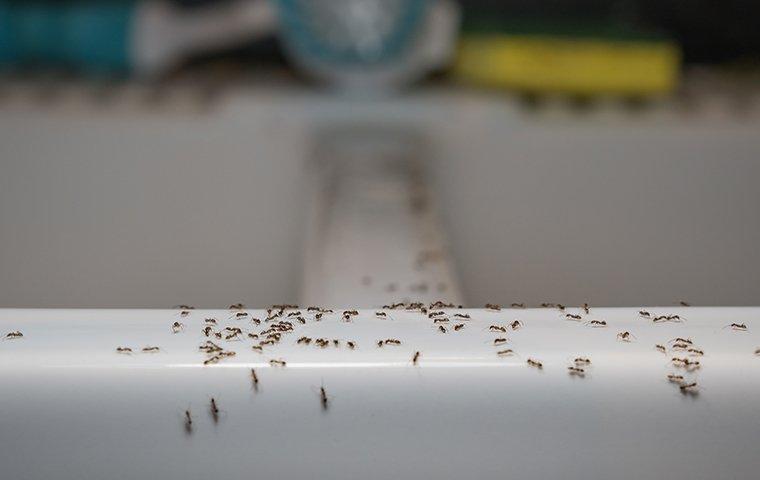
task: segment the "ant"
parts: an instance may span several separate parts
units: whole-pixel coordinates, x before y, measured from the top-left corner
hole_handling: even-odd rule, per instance
[[[433,319],[434,324],[442,323],[446,323],[450,321],[449,320],[448,318],[437,318]]]
[[[517,320],[514,320],[510,325],[510,327],[514,330],[516,330],[523,327],[524,325],[521,321]]]
[[[274,367],[275,366],[284,367],[286,366],[286,362],[283,360],[278,360],[272,359],[274,360],[270,360],[270,365]]]
[[[303,336],[305,337],[301,337],[297,340],[297,344],[304,344],[309,345],[312,340],[311,338],[307,337]]]
[[[430,312],[428,315],[429,319],[430,318],[438,317],[446,315],[446,312],[442,311],[436,311],[434,312]]]
[[[515,352],[511,349],[504,349],[506,350],[501,350],[497,352],[497,355],[500,356],[510,356],[514,355]]]
[[[209,326],[207,326],[202,329],[202,333],[207,337],[213,332],[213,327]]]
[[[669,343],[678,343],[680,342],[685,343],[691,345],[693,345],[693,341],[689,338],[676,337],[676,338],[670,340]]]
[[[382,348],[384,344],[385,343],[381,340],[377,341],[377,346],[378,348]]]
[[[306,320],[302,316],[298,316],[296,319],[299,323],[304,324],[306,324]]]
[[[255,333],[248,333],[247,336],[252,339],[254,339],[254,340],[259,338],[259,335]]]
[[[256,370],[252,368],[251,371],[251,378],[254,385],[258,385],[259,381],[258,377],[255,371]]]
[[[651,318],[651,316],[650,312],[644,310],[640,310],[638,313],[640,314],[638,315],[644,318]]]
[[[218,355],[213,355],[215,356],[210,357],[202,363],[205,365],[214,364],[219,362],[219,361],[223,358]]]
[[[700,349],[694,348],[690,348],[686,351],[690,354],[694,356],[702,356],[704,355],[704,351]]]
[[[679,386],[679,388],[682,394],[687,395],[691,395],[695,396],[698,394],[697,390],[698,386],[697,382],[690,382],[692,383],[683,384]]]
[[[195,307],[187,305],[175,305],[173,308],[181,310],[193,310]]]
[[[173,333],[177,333],[184,330],[185,326],[185,325],[177,321],[176,321],[172,324],[171,328]]]
[[[356,346],[355,342],[351,341],[348,341],[347,344],[348,348],[353,350],[354,348],[355,350]]]
[[[438,327],[438,330],[442,333],[447,333],[447,329],[443,326],[442,325]]]
[[[512,303],[511,306],[511,308],[526,308],[526,304],[524,303]]]
[[[574,359],[574,363],[577,364],[582,364],[589,365],[592,363],[590,359],[586,357],[578,357]]]
[[[324,386],[320,386],[320,398],[323,410],[327,410],[328,406],[328,397],[326,393]]]
[[[585,375],[585,370],[582,368],[574,366],[568,366],[567,369],[568,369],[568,373],[572,376],[584,377]]]
[[[684,380],[684,377],[681,375],[672,374],[668,374],[667,377],[668,381],[672,383],[677,383],[681,384]]]
[[[466,319],[468,320],[471,319],[470,315],[468,314],[455,313],[453,316],[457,318]]]
[[[16,339],[21,338],[24,336],[22,332],[18,331],[12,331],[7,334],[5,338],[8,339]]]
[[[587,325],[597,328],[598,327],[605,327],[607,326],[607,322],[603,320],[592,320],[589,322],[587,322]]]
[[[754,353],[756,355],[760,355],[760,348],[757,348]]]
[[[210,401],[210,412],[214,423],[217,423],[219,419],[219,414],[220,412],[217,405],[216,400],[212,397]]]
[[[386,312],[378,311],[374,313],[376,317],[387,318],[387,316]]]
[[[539,368],[537,369],[541,369],[543,368],[543,364],[540,362],[530,358],[527,360],[527,364],[532,367]]]
[[[160,348],[156,346],[149,346],[142,348],[142,352],[148,353],[152,353],[160,351]]]
[[[564,311],[566,308],[566,306],[562,304],[556,304],[556,306],[560,311]]]
[[[507,332],[507,328],[502,326],[495,325],[491,325],[489,328],[489,331],[494,332],[500,332],[505,333]]]
[[[497,304],[494,304],[488,303],[485,305],[485,309],[490,310],[499,311],[501,310],[501,306]]]
[[[252,350],[253,350],[259,353],[263,353],[263,347],[259,345],[254,345],[253,347],[252,345]]]
[[[675,366],[681,366],[688,369],[697,369],[701,366],[699,361],[692,361],[687,358],[683,358],[673,357],[671,360]]]
[[[590,312],[590,307],[588,303],[584,303],[581,308],[585,311],[586,314],[589,314]]]
[[[631,342],[633,337],[634,338],[635,338],[630,332],[626,331],[617,334],[617,339],[621,341],[627,342]]]
[[[684,307],[690,307],[691,305],[691,304],[685,301],[679,301],[679,304]]]
[[[741,331],[747,331],[747,325],[743,323],[739,324],[737,323],[733,323],[723,328],[731,328],[732,330]]]
[[[412,363],[413,365],[417,365],[419,359],[421,355],[422,354],[418,351],[416,351],[413,356],[412,359]]]
[[[655,347],[655,349],[666,355],[667,351],[666,347],[660,344],[656,344]]]
[[[235,314],[235,318],[238,319],[248,316],[248,313],[246,312],[238,312]]]
[[[679,343],[674,343],[671,347],[672,349],[677,350],[684,350],[690,347],[690,344],[684,343]]]
[[[540,306],[544,308],[555,308],[556,306],[556,304],[547,302],[543,302],[545,303],[541,303]]]
[[[508,339],[506,338],[497,338],[493,340],[493,345],[500,345],[508,342]]]
[[[333,342],[333,343],[335,347],[339,347],[340,345],[340,341],[338,339],[334,339]]]
[[[401,345],[402,342],[400,340],[394,339],[386,339],[384,343],[387,344],[397,345]]]
[[[214,318],[208,318],[204,319],[204,321],[206,324],[215,325],[217,324],[217,320]]]
[[[461,323],[459,324],[457,324],[453,327],[455,331],[459,331],[465,327],[465,325]]]
[[[316,321],[320,321],[322,319],[323,313],[320,312],[320,313],[315,314],[315,319]]]
[[[182,317],[187,317],[190,313],[190,311],[188,310],[181,310],[179,314]]]
[[[245,305],[242,303],[235,303],[237,304],[233,304],[228,307],[231,310],[241,310],[245,309]]]
[[[569,314],[569,313],[565,315],[567,320],[575,320],[579,321],[582,319],[581,315],[571,314]]]
[[[192,417],[190,411],[191,410],[185,410],[185,428],[188,433],[191,433],[192,429],[192,423],[193,425]]]
[[[131,348],[127,347],[117,347],[116,350],[117,353],[127,354],[131,354],[133,351]]]

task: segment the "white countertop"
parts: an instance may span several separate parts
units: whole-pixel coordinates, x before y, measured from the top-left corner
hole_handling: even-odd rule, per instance
[[[760,347],[760,308],[646,307],[654,315],[679,314],[684,322],[656,324],[639,316],[638,309],[593,309],[579,322],[565,320],[558,309],[450,310],[449,333],[441,334],[427,317],[415,312],[387,311],[390,320],[376,319],[372,311],[363,311],[351,323],[340,320],[340,310],[318,322],[308,313],[305,326],[291,318],[295,331],[259,354],[250,349],[254,340],[214,341],[237,355],[206,367],[198,347],[206,339],[200,331],[207,316],[219,318],[219,327],[238,326],[247,333],[263,331],[246,319],[234,321],[228,311],[193,310],[186,318],[174,310],[0,310],[0,335],[21,330],[24,338],[0,341],[0,459],[4,479],[173,478],[429,478],[492,477],[549,479],[755,478],[760,470],[757,441],[760,436]],[[671,356],[686,357],[685,352],[660,353],[653,347],[677,337],[692,338],[695,347],[705,352],[699,369],[689,373],[670,364]],[[665,377],[674,372],[698,383],[697,395],[684,395]],[[593,360],[584,379],[570,376],[566,367],[579,355]],[[300,336],[341,340],[340,348],[296,345]],[[519,319],[524,327],[504,333],[489,331],[489,325],[504,325]],[[471,314],[462,331],[452,332],[453,313]],[[214,396],[222,413],[215,424],[207,405]],[[189,408],[194,419],[192,432],[185,431],[182,414]],[[377,348],[377,340],[396,337],[402,345]],[[322,411],[318,387],[325,386],[330,408]],[[627,330],[636,337],[631,343],[617,340],[617,334]],[[528,357],[543,362],[542,371],[526,365]],[[288,361],[285,368],[270,368],[271,358]],[[184,330],[174,335],[170,326],[175,320],[184,323]],[[604,319],[609,326],[595,329],[585,322]],[[256,367],[260,381],[254,390],[249,370]],[[495,351],[511,348],[517,355],[499,358]],[[138,352],[127,356],[114,352],[119,345]],[[145,346],[159,346],[160,353],[138,353]],[[747,332],[724,327],[732,323],[746,324]],[[510,340],[499,348],[491,344],[499,336]],[[265,319],[266,312],[249,310],[250,316]],[[410,361],[415,351],[422,352],[417,366]],[[349,340],[357,343],[355,351],[345,347]]]

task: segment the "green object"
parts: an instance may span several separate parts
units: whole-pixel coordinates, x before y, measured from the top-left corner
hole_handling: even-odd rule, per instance
[[[77,69],[95,73],[120,73],[128,71],[131,65],[130,50],[132,20],[136,2],[132,0],[124,0],[100,2],[89,1],[53,2],[0,0],[0,67],[9,68],[24,66],[61,67]]]

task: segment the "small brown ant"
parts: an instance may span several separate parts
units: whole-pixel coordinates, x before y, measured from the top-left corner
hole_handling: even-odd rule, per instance
[[[567,369],[568,369],[568,373],[572,376],[584,377],[585,375],[585,369],[579,367],[573,366],[568,366]]]
[[[160,351],[160,348],[156,346],[148,346],[142,348],[142,352],[148,353],[152,353]]]
[[[654,348],[664,354],[668,353],[667,352],[667,350],[665,346],[660,344],[656,344]]]
[[[541,369],[543,368],[543,364],[540,362],[530,358],[528,359],[527,360],[527,364],[532,367],[539,368],[537,369]]]
[[[592,363],[590,359],[586,357],[577,357],[574,359],[574,363],[576,364],[580,364],[589,365]]]
[[[514,330],[516,330],[523,327],[524,325],[521,321],[517,320],[514,320],[510,325],[510,327]]]
[[[556,306],[560,311],[564,311],[566,308],[566,306],[562,304],[557,304]]]
[[[381,340],[377,341],[377,346],[378,348],[382,348],[384,344],[385,343]]]
[[[514,351],[511,349],[504,349],[506,350],[501,350],[497,352],[497,355],[500,356],[510,356],[514,355]]]
[[[490,310],[499,311],[501,310],[501,306],[497,304],[494,304],[488,303],[485,305],[485,309]]]
[[[603,320],[592,320],[586,323],[589,324],[587,325],[594,327],[605,327],[607,326],[607,322]]]
[[[348,341],[347,344],[348,348],[353,350],[354,348],[355,350],[356,346],[355,342],[351,341]]]
[[[214,398],[212,397],[210,401],[210,412],[212,416],[213,421],[217,424],[220,411],[219,410],[216,402]]]
[[[675,343],[670,347],[674,350],[684,350],[690,347],[690,344],[678,342],[679,343]]]
[[[216,325],[217,324],[217,320],[214,318],[207,318],[203,320],[205,323],[210,324]]]
[[[554,303],[545,302],[540,304],[540,306],[544,308],[555,308],[556,306]]]
[[[235,318],[238,319],[249,316],[247,312],[238,312],[235,314]]]
[[[446,312],[442,311],[436,311],[434,312],[430,312],[428,315],[429,319],[430,318],[438,317],[446,315]]]
[[[204,365],[214,364],[219,362],[220,361],[222,357],[218,356],[219,355],[215,355],[211,357],[210,357],[203,362]]]
[[[323,313],[320,312],[320,313],[315,314],[315,319],[316,321],[320,321],[322,319]]]
[[[493,340],[493,345],[500,345],[508,342],[508,339],[506,338],[497,338]]]
[[[251,320],[252,323],[258,326],[259,325],[261,324],[261,320],[257,318],[252,317]]]
[[[639,316],[646,318],[650,318],[651,316],[650,312],[643,310],[641,310],[637,313],[639,313]]]
[[[571,320],[575,320],[579,321],[582,319],[581,315],[571,314],[569,313],[565,315],[566,319]]]
[[[590,307],[588,303],[584,303],[581,308],[585,311],[586,314],[589,314],[590,312]]]
[[[338,339],[334,339],[333,342],[333,343],[335,347],[339,347],[340,345],[340,341]]]
[[[191,414],[189,410],[185,410],[185,427],[188,432],[191,432],[193,423]]]
[[[421,354],[419,351],[416,351],[413,356],[412,359],[412,363],[413,365],[417,365],[419,358]]]
[[[668,374],[667,377],[668,381],[672,383],[681,383],[684,381],[684,377],[681,375],[672,374]]]
[[[190,311],[188,310],[184,310],[180,311],[180,316],[183,317],[187,317],[190,313]]]
[[[459,324],[457,324],[453,327],[455,331],[459,331],[465,327],[465,325],[461,323]]]
[[[237,304],[233,304],[228,307],[231,310],[243,310],[245,307],[246,306],[242,303],[235,303]]]
[[[131,354],[133,351],[131,348],[127,347],[117,347],[116,350],[117,353],[127,354]]]
[[[448,323],[450,319],[446,318],[436,318],[433,320],[434,324],[443,323]]]
[[[692,394],[692,395],[696,394],[696,390],[698,386],[697,382],[693,382],[691,383],[683,384],[679,386],[681,393],[688,394]]]
[[[207,326],[202,329],[202,333],[207,337],[213,332],[213,327],[209,326]]]
[[[24,336],[22,332],[18,331],[13,331],[8,333],[7,333],[5,337],[7,339],[16,339],[21,338]]]
[[[179,322],[175,321],[172,325],[171,328],[173,333],[177,333],[185,329],[185,325]]]
[[[685,301],[681,300],[680,302],[679,300],[679,304],[684,307],[690,307],[691,305],[691,304]]]
[[[328,406],[328,397],[325,390],[324,386],[320,386],[320,398],[323,410],[327,410]]]
[[[386,312],[378,311],[374,313],[376,317],[387,318],[387,316]]]
[[[278,360],[272,359],[274,360],[270,360],[270,365],[273,366],[285,367],[286,366],[286,362],[283,360]]]
[[[694,344],[693,343],[693,341],[689,338],[676,337],[676,338],[670,340],[669,343],[676,343],[680,342],[689,344],[690,345]]]
[[[631,342],[633,338],[635,338],[630,332],[626,331],[617,334],[617,339],[624,342]]]
[[[694,348],[690,348],[686,351],[690,354],[694,356],[702,356],[704,355],[704,351],[700,349]]]
[[[253,347],[252,345],[252,350],[253,350],[259,353],[263,353],[263,347],[259,345],[254,345]]]
[[[507,328],[503,326],[496,325],[492,325],[489,327],[489,331],[494,332],[500,332],[505,333],[507,332]]]
[[[400,340],[389,338],[391,339],[386,339],[384,343],[387,344],[397,345],[401,345],[402,342]]]
[[[741,331],[747,331],[747,327],[746,324],[742,323],[741,324],[737,323],[733,323],[723,328],[731,328],[732,330]]]
[[[252,339],[254,339],[254,340],[259,338],[259,335],[255,333],[248,333],[247,336]]]
[[[468,314],[455,313],[453,316],[457,318],[466,319],[471,319],[470,315]]]
[[[255,369],[251,369],[251,378],[254,385],[256,385],[260,382],[259,381],[258,377],[255,371]]]
[[[442,333],[447,333],[447,329],[443,326],[442,325],[438,327],[438,330]]]
[[[526,308],[526,304],[524,303],[511,303],[511,308]]]

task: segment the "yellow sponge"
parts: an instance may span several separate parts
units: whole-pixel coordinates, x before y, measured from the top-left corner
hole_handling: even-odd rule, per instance
[[[671,92],[679,81],[680,51],[677,45],[666,41],[584,39],[545,35],[466,34],[461,40],[454,72],[457,77],[481,84],[537,92],[554,92],[572,94],[660,95]]]

